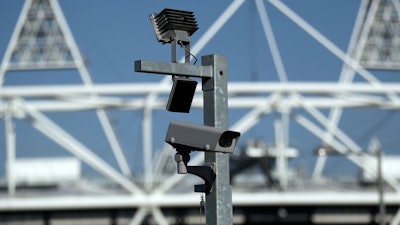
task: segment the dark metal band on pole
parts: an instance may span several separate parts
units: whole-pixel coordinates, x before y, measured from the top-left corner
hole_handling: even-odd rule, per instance
[[[202,66],[212,66],[213,70],[213,74],[212,78],[203,78],[202,84],[204,108],[204,124],[207,125],[227,129],[228,127],[228,106],[227,83],[227,60],[225,56],[217,55],[208,55],[202,57]],[[229,155],[225,153],[213,152],[207,152],[205,155],[205,163],[215,163],[216,167],[215,169],[216,179],[211,192],[206,195],[206,224],[219,225],[232,225],[232,192],[229,177]]]

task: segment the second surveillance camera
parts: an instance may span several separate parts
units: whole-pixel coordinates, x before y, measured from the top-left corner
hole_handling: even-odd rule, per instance
[[[228,153],[232,153],[237,143],[240,136],[239,132],[232,131],[214,127],[189,123],[181,121],[172,121],[169,126],[165,140],[168,143],[178,150],[189,150],[206,151]]]

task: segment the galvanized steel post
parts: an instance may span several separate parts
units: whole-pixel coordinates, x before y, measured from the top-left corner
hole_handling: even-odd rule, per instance
[[[226,129],[228,128],[228,102],[227,79],[227,60],[225,56],[212,54],[202,57],[202,66],[196,66],[188,64],[166,63],[141,60],[135,61],[135,72],[142,72],[169,75],[173,74],[178,75],[183,74],[190,77],[197,77],[202,78],[202,84],[204,109],[204,125]],[[216,177],[211,192],[206,194],[206,224],[221,225],[232,225],[232,192],[230,183],[229,168],[229,154],[218,152],[205,152],[205,164],[210,164],[215,165],[215,173]]]
[[[203,78],[202,84],[204,108],[204,124],[207,125],[227,129],[228,127],[228,103],[227,80],[227,60],[225,56],[215,55],[202,56],[202,66],[212,66],[213,72],[213,76],[210,78]],[[206,195],[206,224],[221,225],[232,225],[232,192],[230,184],[229,167],[229,155],[225,153],[213,152],[205,152],[205,163],[215,163],[216,167],[215,169],[216,177],[213,187],[210,193]]]

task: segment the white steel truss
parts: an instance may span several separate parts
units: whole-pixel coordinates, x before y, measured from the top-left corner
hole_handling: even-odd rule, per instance
[[[75,69],[79,72],[85,87],[90,90],[93,85],[91,77],[77,46],[75,41],[60,7],[58,1],[40,0],[30,0],[25,2],[9,44],[2,61],[0,68],[0,90],[7,72],[11,70],[22,70],[67,69]],[[106,113],[103,109],[98,109],[96,112],[100,122],[121,169],[125,176],[130,176],[131,172]],[[14,192],[15,185],[9,182],[9,189],[11,193]],[[7,167],[11,170],[13,160],[9,160]],[[90,98],[96,98],[96,94],[91,91]]]
[[[362,15],[364,19],[362,28],[357,35],[358,44],[356,48],[360,47],[361,51],[358,59],[361,65],[366,68],[377,69],[400,69],[400,58],[399,54],[400,42],[400,33],[399,8],[399,1],[386,0],[388,1],[366,1],[362,7],[367,7],[362,11],[366,13]]]
[[[83,85],[23,86],[0,86],[0,115],[4,117],[7,152],[7,183],[9,198],[0,200],[0,210],[21,209],[54,209],[68,207],[80,208],[114,206],[133,206],[138,208],[130,224],[140,224],[147,215],[151,215],[160,224],[169,224],[159,207],[167,205],[195,205],[198,199],[193,193],[175,194],[169,192],[175,185],[183,180],[184,176],[174,174],[167,177],[160,184],[155,182],[155,172],[153,154],[153,111],[163,110],[170,88],[169,79],[164,79],[159,83],[97,84],[93,83],[61,10],[56,0],[27,0],[22,11],[0,67],[0,80],[2,85],[8,70],[43,69],[77,69],[83,81]],[[283,188],[288,188],[286,152],[289,145],[289,124],[292,120],[326,143],[343,152],[350,150],[361,153],[362,147],[353,140],[338,126],[343,110],[351,108],[371,108],[385,110],[400,109],[400,83],[384,83],[364,67],[365,51],[371,38],[365,20],[372,25],[377,17],[369,15],[394,14],[399,15],[398,1],[362,1],[352,40],[347,53],[342,50],[321,33],[282,2],[278,0],[269,0],[270,5],[275,7],[334,55],[343,61],[343,69],[338,82],[290,82],[287,77],[283,61],[269,20],[266,6],[262,0],[256,0],[256,6],[280,82],[251,82],[229,83],[229,106],[230,110],[243,109],[248,111],[230,127],[244,134],[272,112],[280,113],[274,122],[276,147],[278,151],[277,164],[278,177]],[[13,171],[16,158],[16,136],[18,132],[14,125],[16,119],[26,119],[34,128],[124,189],[122,193],[97,196],[62,196],[55,198],[38,197],[22,198],[18,195]],[[118,164],[117,170],[45,114],[52,112],[95,111]],[[106,113],[107,109],[143,111],[142,132],[144,173],[142,181],[132,180],[130,168]],[[263,193],[234,193],[233,200],[236,205],[258,203],[283,204],[292,202],[310,204],[310,200],[316,202],[377,202],[377,193],[372,193],[347,196],[343,198],[332,197],[331,193],[323,193],[317,198],[312,198],[306,193]],[[234,0],[192,48],[193,54],[199,53],[202,49],[243,4],[245,0]],[[400,204],[400,186],[397,180],[389,175],[383,174],[384,180],[396,191],[385,196],[385,202]],[[363,156],[349,155],[347,158],[374,177],[377,173],[376,168],[362,164]],[[315,178],[321,177],[325,158],[317,160],[314,171]],[[202,109],[202,100],[198,89],[191,107]],[[202,164],[202,156],[198,155],[191,159],[192,164]],[[396,57],[393,57],[393,65],[388,62],[379,62],[396,70]],[[368,82],[352,82],[357,73]],[[360,38],[365,38],[364,50],[360,51]],[[331,110],[328,116],[321,112],[325,109]],[[400,210],[396,216],[393,223],[400,219]],[[373,49],[381,49],[378,45]],[[392,55],[399,54],[395,50]],[[168,151],[172,151],[167,147],[163,147]]]

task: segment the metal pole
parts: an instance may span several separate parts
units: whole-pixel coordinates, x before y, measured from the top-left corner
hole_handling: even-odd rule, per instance
[[[11,100],[8,107],[10,107],[9,108],[5,115],[5,127],[6,133],[7,165],[7,178],[8,192],[9,196],[14,196],[16,192],[16,184],[15,171],[16,149],[16,142],[15,125],[13,119],[12,105]]]
[[[377,163],[377,172],[378,172],[377,176],[378,184],[379,204],[380,225],[382,225],[386,224],[386,211],[384,203],[384,186],[382,174],[382,152],[380,149],[376,149]]]
[[[206,125],[228,129],[228,109],[227,76],[227,61],[226,57],[219,55],[208,55],[202,57],[202,66],[213,66],[213,76],[210,78],[203,78],[202,84],[204,108],[204,124]],[[214,152],[207,152],[205,155],[205,163],[215,163],[216,167],[215,171],[216,175],[216,180],[210,193],[206,195],[206,224],[221,225],[232,225],[232,192],[229,177],[229,155],[227,154]]]

